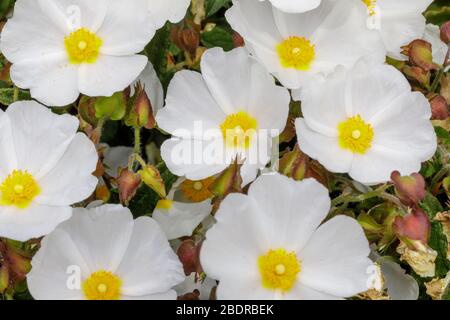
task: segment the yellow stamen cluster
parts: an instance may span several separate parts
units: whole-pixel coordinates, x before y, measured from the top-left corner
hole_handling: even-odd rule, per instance
[[[72,32],[69,36],[65,37],[65,46],[69,59],[70,63],[75,64],[90,63],[94,63],[97,59],[100,53],[100,48],[103,43],[102,39],[95,34],[91,32],[85,28],[81,28],[76,31]]]
[[[121,296],[121,292],[122,282],[120,278],[111,272],[102,270],[92,273],[88,279],[84,281],[83,286],[83,290],[85,297],[89,300],[119,300]]]
[[[273,290],[280,290],[283,292],[289,292],[293,287],[301,270],[301,265],[295,252],[288,252],[283,249],[278,249],[276,250],[271,250],[265,255],[259,257],[258,262],[263,287]]]
[[[371,124],[367,123],[358,115],[343,122],[338,125],[339,140],[339,144],[341,148],[352,151],[353,153],[364,154],[371,148],[374,136],[374,132],[373,128]]]
[[[244,111],[242,111],[237,113],[229,115],[224,121],[221,125],[221,129],[225,142],[226,146],[230,148],[247,149],[249,148],[252,140],[256,133],[258,126],[257,120]]]
[[[213,193],[208,189],[214,181],[214,178],[208,178],[200,181],[196,181],[186,180],[180,185],[180,188],[185,198],[186,198],[194,202],[201,202],[213,197]]]
[[[26,171],[18,170],[14,170],[3,182],[0,186],[0,205],[10,206],[14,206],[18,208],[23,209],[29,206],[35,197],[40,194],[40,188],[33,176]]]
[[[376,1],[378,0],[362,0],[365,5],[367,6],[369,14],[372,16],[375,15],[376,11],[375,13]]]
[[[290,37],[282,42],[277,46],[277,52],[279,56],[282,66],[286,68],[292,68],[303,71],[309,70],[311,65],[315,58],[315,47],[312,42],[305,38],[301,37],[293,36],[295,37]]]

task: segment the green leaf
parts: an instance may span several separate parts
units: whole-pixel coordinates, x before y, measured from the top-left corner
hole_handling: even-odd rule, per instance
[[[206,0],[205,7],[206,12],[206,16],[209,17],[215,14],[221,9],[229,6],[229,5],[231,1],[229,0]]]
[[[0,104],[7,106],[8,106],[14,102],[14,88],[3,88],[1,89],[0,90]],[[29,92],[24,90],[19,90],[18,101],[27,100],[31,100],[31,97]]]
[[[446,236],[443,231],[443,228],[441,223],[433,221],[435,216],[444,210],[438,199],[429,193],[428,192],[425,198],[421,204],[422,209],[427,213],[429,217],[432,222],[431,234],[430,235],[429,246],[433,249],[438,253],[436,260],[436,277],[445,277],[450,268],[450,262],[447,258],[448,244]]]
[[[203,45],[208,48],[219,47],[223,48],[226,51],[231,51],[234,47],[233,38],[231,34],[224,29],[216,26],[215,28],[210,31],[204,32],[201,36],[201,40]]]

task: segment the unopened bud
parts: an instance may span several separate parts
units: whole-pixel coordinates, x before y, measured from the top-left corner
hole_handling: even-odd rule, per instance
[[[143,182],[154,191],[162,198],[164,198],[167,196],[165,184],[164,180],[163,180],[159,171],[157,168],[151,165],[147,165],[147,166],[138,172]]]
[[[243,38],[238,32],[234,32],[232,36],[233,42],[235,48],[242,47],[246,46],[245,45],[245,42]]]
[[[416,209],[416,210],[409,214],[403,217],[398,216],[395,220],[393,225],[395,233],[400,237],[409,240],[413,240],[420,241],[424,244],[427,244],[431,230],[431,224],[427,215],[420,209]]]
[[[391,179],[394,184],[396,193],[402,203],[411,207],[417,206],[419,202],[423,200],[426,194],[425,185],[425,181],[423,177],[419,173],[415,173],[409,176],[402,176],[398,171],[392,172]]]
[[[140,175],[133,172],[127,169],[122,169],[117,180],[119,191],[119,195],[121,203],[128,204],[131,199],[135,196],[138,189],[141,183]]]
[[[430,83],[431,76],[431,72],[416,66],[412,66],[406,65],[402,68],[403,73],[405,74],[408,79],[418,82],[421,85],[425,87]]]
[[[193,56],[200,45],[200,34],[198,30],[199,28],[195,26],[189,26],[184,28],[177,26],[172,27],[171,35],[172,41],[181,49],[187,52]]]
[[[432,119],[435,120],[444,120],[448,119],[450,114],[449,109],[449,107],[445,98],[440,95],[435,95],[430,101],[431,108],[432,112]]]
[[[442,41],[447,44],[450,45],[450,21],[448,21],[442,25],[440,31],[440,36]]]
[[[127,125],[139,128],[145,127],[147,129],[152,129],[155,127],[156,123],[151,102],[144,88],[139,82],[136,87],[135,92],[134,101],[129,115],[126,121]]]
[[[178,249],[177,254],[183,266],[184,271],[186,276],[190,275],[190,274],[195,272],[200,274],[202,271],[200,264],[199,254],[200,250],[200,246],[195,244],[194,240],[184,240]]]
[[[279,168],[279,172],[297,181],[303,180],[305,177],[307,171],[309,158],[305,154],[301,152],[299,147],[300,146],[296,145],[293,151],[289,152],[284,155],[280,161]]]
[[[408,45],[403,47],[402,55],[403,54],[409,57],[409,61],[412,65],[417,66],[421,68],[426,71],[435,70],[439,68],[433,61],[432,50],[432,45],[428,42],[424,40],[418,39],[413,41]]]
[[[226,170],[222,172],[219,176],[212,184],[210,188],[211,192],[212,192],[217,196],[224,198],[229,194],[235,192],[241,192],[242,178],[240,172],[242,166],[236,158],[234,163],[229,166]]]

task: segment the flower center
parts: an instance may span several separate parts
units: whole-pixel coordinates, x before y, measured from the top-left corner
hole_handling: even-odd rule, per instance
[[[362,0],[365,5],[367,6],[370,17],[371,16],[375,15],[376,11],[375,13],[376,1],[378,0]]]
[[[169,211],[172,207],[173,205],[173,201],[166,199],[163,199],[159,200],[156,206],[157,210],[158,209]]]
[[[99,55],[101,47],[103,43],[102,39],[95,34],[91,32],[85,28],[81,28],[76,31],[72,32],[69,36],[65,37],[65,45],[68,55],[70,63],[75,64],[90,63],[94,63],[97,59]]]
[[[214,182],[214,178],[209,178],[199,181],[185,180],[180,186],[182,192],[185,197],[190,200],[194,202],[201,202],[205,200],[213,197],[212,193],[209,189],[210,185]]]
[[[22,209],[28,207],[36,196],[40,195],[40,188],[33,176],[26,171],[18,170],[14,170],[3,182],[0,186],[0,190],[1,196],[0,201],[0,205],[15,206]]]
[[[295,252],[288,252],[283,249],[279,249],[275,250],[271,250],[265,255],[259,257],[258,262],[263,287],[274,290],[281,290],[284,292],[290,291],[294,285],[298,275],[301,270],[301,264],[299,261]]]
[[[122,282],[120,278],[112,273],[107,271],[102,270],[92,273],[88,279],[84,281],[83,286],[83,290],[85,297],[89,300],[119,300],[121,295]]]
[[[221,125],[222,133],[227,147],[232,148],[244,149],[248,149],[255,134],[258,127],[257,121],[245,111],[242,111],[237,113],[229,115]]]
[[[294,36],[290,37],[282,42],[277,46],[277,50],[282,66],[286,68],[293,68],[298,70],[305,71],[309,69],[311,65],[315,58],[315,47],[307,38]]]
[[[349,150],[355,153],[361,154],[365,154],[371,147],[374,136],[374,132],[373,128],[370,124],[366,122],[358,115],[343,122],[338,125],[339,139],[339,143],[341,148]]]

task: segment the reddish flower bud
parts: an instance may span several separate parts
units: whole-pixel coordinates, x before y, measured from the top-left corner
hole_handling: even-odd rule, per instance
[[[135,91],[134,101],[131,110],[126,123],[131,126],[140,128],[144,127],[149,130],[154,128],[156,125],[156,121],[154,116],[153,109],[151,102],[144,88],[139,82],[136,86]]]
[[[144,183],[158,194],[161,198],[165,198],[167,196],[165,184],[164,180],[163,180],[159,171],[157,168],[151,165],[148,165],[138,172],[141,178]]]
[[[442,25],[440,30],[440,34],[441,40],[445,43],[450,45],[450,21],[448,21]]]
[[[200,245],[196,245],[194,241],[189,239],[184,241],[177,250],[177,254],[183,266],[184,271],[187,276],[194,272],[199,273],[203,273],[200,263],[199,255],[200,253]]]
[[[445,98],[440,95],[435,95],[430,101],[432,113],[432,119],[435,120],[445,120],[449,118],[449,107]]]
[[[420,209],[416,209],[415,211],[403,217],[398,216],[395,220],[393,226],[396,233],[399,237],[404,238],[408,240],[415,240],[420,241],[424,244],[427,244],[429,237],[431,229],[431,224],[427,215]]]
[[[422,68],[415,66],[409,66],[407,65],[402,68],[403,73],[405,74],[408,79],[418,82],[419,84],[423,86],[427,86],[430,82],[431,76],[431,72],[429,71],[423,70]]]
[[[425,185],[425,181],[423,177],[419,173],[415,173],[410,176],[401,176],[399,172],[396,171],[392,173],[391,178],[394,184],[396,193],[399,198],[404,204],[409,206],[414,207],[421,201],[423,200],[426,194]]]
[[[245,45],[245,42],[243,38],[238,32],[234,32],[232,36],[233,42],[235,48],[242,47],[246,46]]]
[[[242,178],[240,172],[242,165],[237,158],[233,164],[232,164],[220,174],[218,178],[211,184],[210,191],[214,193],[217,196],[224,198],[229,194],[235,192],[243,192],[241,187],[242,183]]]
[[[128,204],[130,200],[134,197],[141,183],[140,175],[128,170],[129,169],[122,169],[117,180],[119,191],[119,195],[121,203]]]
[[[402,55],[403,54],[409,57],[409,61],[412,65],[417,66],[421,68],[426,71],[435,70],[439,68],[433,61],[432,50],[432,45],[428,42],[424,40],[418,39],[413,41],[408,45],[403,47]]]
[[[172,41],[181,49],[191,54],[191,56],[194,56],[197,50],[200,45],[200,34],[197,26],[188,26],[184,28],[177,26],[172,27],[171,35]]]

